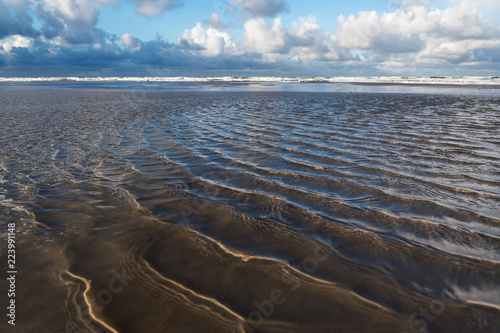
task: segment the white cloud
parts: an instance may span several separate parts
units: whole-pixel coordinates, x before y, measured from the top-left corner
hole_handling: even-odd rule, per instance
[[[0,45],[2,49],[0,53],[7,55],[14,48],[31,48],[33,42],[32,38],[28,38],[20,35],[14,35],[0,40]]]
[[[431,42],[431,45],[419,54],[418,57],[422,62],[426,62],[434,60],[434,62],[438,62],[445,61],[453,63],[472,62],[481,61],[481,54],[483,54],[489,50],[496,50],[497,53],[500,53],[500,39],[493,40],[464,39],[466,40],[454,41],[439,41]]]
[[[335,37],[323,30],[314,17],[295,21],[291,30],[282,27],[281,18],[276,18],[268,25],[263,18],[249,18],[244,25],[244,34],[245,40],[242,46],[225,31],[218,28],[211,27],[207,28],[203,27],[201,23],[197,23],[194,28],[184,31],[183,35],[178,37],[178,46],[206,57],[213,57],[223,55],[241,55],[246,52],[261,54],[260,61],[265,62],[315,60],[337,60],[343,57],[343,51],[336,45]],[[218,16],[212,15],[209,21],[218,20]]]
[[[358,63],[371,64],[375,67],[385,70],[393,68],[395,72],[413,67],[417,70],[418,66],[455,64],[496,62],[500,60],[500,31],[498,27],[483,18],[482,14],[472,1],[461,1],[459,5],[440,10],[428,11],[428,0],[407,0],[401,2],[395,11],[379,15],[376,11],[359,13],[357,17],[353,15],[348,17],[338,16],[338,30],[332,35],[323,30],[313,17],[296,21],[290,30],[283,27],[281,19],[277,18],[268,24],[263,18],[250,18],[244,25],[245,46],[247,51],[262,54],[262,61],[274,62],[281,61],[303,62],[316,61],[345,61],[349,59],[357,59]]]
[[[289,58],[295,61],[308,60],[338,60],[344,57],[342,50],[337,44],[335,40],[335,36],[329,34],[316,22],[316,18],[312,16],[306,19],[302,18],[294,22],[291,30],[282,27],[282,22],[280,18],[274,19],[273,23],[269,25],[261,18],[253,18],[248,20],[244,25],[245,31],[245,44],[248,51],[264,54],[288,54]],[[269,59],[276,59],[276,57],[266,57]]]
[[[378,36],[382,28],[382,23],[377,15],[376,11],[368,12],[364,11],[359,13],[358,19],[353,14],[346,18],[341,14],[338,18],[338,26],[336,34],[338,38],[339,45],[343,47],[352,49],[353,48],[366,49],[372,47],[372,38]]]
[[[132,0],[136,5],[136,12],[141,15],[148,17],[156,16],[160,17],[165,11],[173,10],[180,7],[184,4],[182,0]]]
[[[316,21],[315,16],[311,16],[306,19],[302,18],[294,22],[290,37],[292,41],[292,53],[294,57],[302,59],[325,60],[338,60],[344,57],[343,52],[336,42],[336,37],[327,33]]]
[[[197,51],[204,57],[215,57],[223,54],[230,55],[236,55],[241,54],[241,51],[236,43],[227,32],[210,27],[205,29],[199,21],[191,30],[184,30],[183,35],[178,37],[178,42],[181,47],[195,51]]]
[[[244,32],[246,48],[250,51],[260,53],[285,53],[287,48],[287,31],[281,27],[282,23],[281,18],[274,19],[272,25],[267,25],[263,18],[252,18],[247,20],[244,26],[245,32]]]
[[[132,50],[136,51],[140,50],[141,46],[140,40],[132,36],[128,33],[126,33],[121,36],[121,38],[123,43]]]
[[[426,5],[427,1],[418,1],[403,2],[399,9],[391,13],[385,13],[379,16],[375,11],[369,12],[360,12],[358,18],[352,15],[347,18],[340,16],[338,20],[338,28],[336,34],[339,45],[344,48],[365,50],[373,55],[392,55],[389,60],[395,62],[401,61],[398,57],[405,57],[407,61],[428,62],[430,58],[438,59],[449,62],[473,61],[478,50],[497,49],[500,38],[500,30],[484,18],[473,2],[469,1],[463,1],[457,6],[439,10],[428,11]],[[397,56],[398,53],[406,54]]]
[[[433,23],[434,29],[430,35],[443,37],[444,36],[454,39],[473,38],[483,39],[493,37],[496,31],[497,34],[499,29],[495,29],[490,23],[483,19],[482,14],[473,2],[469,1],[462,1],[460,5],[456,7],[450,7],[444,10],[436,10],[428,13],[427,20]]]

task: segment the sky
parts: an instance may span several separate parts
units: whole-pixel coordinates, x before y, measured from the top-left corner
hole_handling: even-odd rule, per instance
[[[372,76],[500,76],[500,0],[357,0],[346,1],[324,0],[66,0],[0,0],[0,77],[73,76]]]

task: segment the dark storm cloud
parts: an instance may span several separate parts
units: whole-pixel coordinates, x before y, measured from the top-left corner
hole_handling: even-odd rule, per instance
[[[12,28],[13,24],[13,20],[10,13],[7,8],[7,7],[0,3],[0,38],[13,34],[13,30]]]
[[[0,39],[8,36],[16,34],[31,37],[35,37],[39,35],[39,32],[34,29],[32,23],[32,18],[26,13],[26,9],[22,6],[15,8],[11,8],[11,12],[3,3],[0,3]]]
[[[110,75],[125,76],[133,74],[138,75],[152,75],[159,70],[177,71],[183,75],[198,75],[203,71],[217,71],[220,75],[220,70],[245,70],[250,68],[256,70],[274,67],[269,64],[260,64],[249,56],[237,58],[233,57],[203,58],[192,52],[186,51],[173,44],[159,39],[147,42],[143,42],[139,51],[124,50],[117,45],[109,43],[99,49],[89,46],[74,49],[68,48],[61,48],[56,52],[50,51],[54,48],[48,42],[36,41],[32,48],[13,47],[6,63],[4,57],[0,53],[0,64],[20,69],[13,71],[13,75],[29,75],[37,68],[41,75],[52,76],[79,76],[94,75],[91,73],[106,73]],[[147,68],[156,70],[149,73],[143,73]]]
[[[47,39],[52,39],[57,37],[61,37],[65,41],[70,44],[89,44],[97,42],[102,42],[106,35],[104,31],[96,27],[98,19],[99,11],[95,8],[91,8],[75,5],[71,7],[72,11],[68,12],[52,6],[48,6],[41,1],[37,6],[35,12],[38,18],[43,21],[43,25],[41,29],[43,36]]]

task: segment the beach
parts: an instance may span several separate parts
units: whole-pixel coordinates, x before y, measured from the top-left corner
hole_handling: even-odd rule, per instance
[[[4,310],[15,299],[15,327],[4,320],[0,325],[1,332],[460,332],[498,332],[500,328],[500,94],[499,85],[465,81],[457,85],[402,82],[256,82],[249,80],[215,82],[117,81],[78,80],[47,82],[4,81],[0,90],[0,173],[1,259],[5,278],[0,282],[0,293]],[[8,269],[9,229],[15,244],[15,268]],[[8,296],[12,283],[6,278],[15,275],[15,297]]]

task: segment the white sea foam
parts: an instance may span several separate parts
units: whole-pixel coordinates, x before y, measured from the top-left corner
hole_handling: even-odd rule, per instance
[[[387,77],[243,77],[225,76],[223,77],[34,77],[30,78],[24,77],[0,78],[0,82],[63,82],[67,81],[72,82],[229,82],[253,82],[257,83],[272,82],[278,83],[283,82],[301,82],[324,83],[360,83],[383,84],[410,84],[433,85],[500,85],[500,77],[479,76],[415,77],[399,77],[395,76]]]

